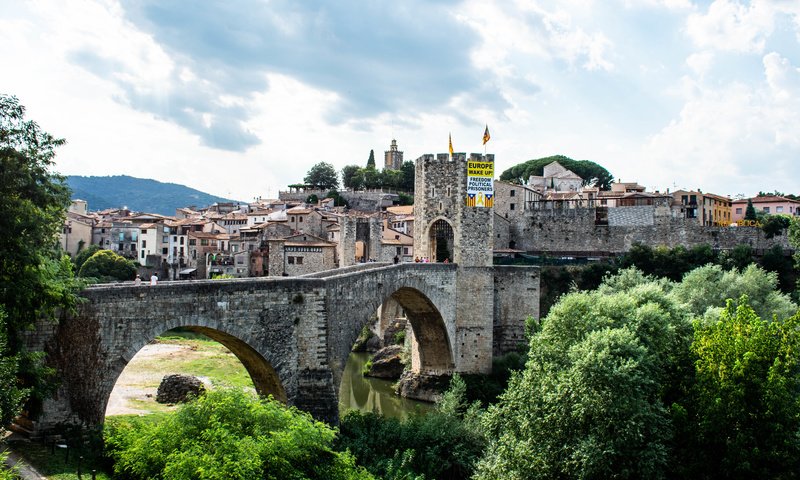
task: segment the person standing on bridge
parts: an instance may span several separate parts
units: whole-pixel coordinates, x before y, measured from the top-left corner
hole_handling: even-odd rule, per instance
[[[153,273],[150,279],[150,285],[153,286],[157,285],[158,279],[157,273]]]
[[[135,286],[137,286],[137,287],[141,285],[141,278],[139,274],[137,272],[134,282]]]

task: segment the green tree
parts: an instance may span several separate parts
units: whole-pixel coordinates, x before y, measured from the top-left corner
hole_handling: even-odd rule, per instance
[[[133,262],[121,256],[110,250],[99,250],[83,263],[78,275],[84,278],[95,278],[101,281],[120,281],[133,280],[136,273],[136,268]]]
[[[5,313],[0,320],[0,329],[7,343],[0,351],[0,360],[3,364],[0,374],[0,385],[10,390],[10,396],[16,398],[27,390],[11,391],[24,386],[33,388],[30,392],[39,396],[48,382],[41,374],[47,371],[40,368],[39,355],[21,351],[19,332],[32,328],[37,320],[53,317],[58,308],[71,308],[76,300],[71,261],[59,253],[57,247],[58,234],[63,225],[70,199],[70,193],[62,177],[52,172],[56,147],[64,144],[64,139],[57,139],[45,132],[34,122],[25,118],[25,109],[15,97],[0,95],[0,211],[4,212],[0,217],[0,281],[0,309]],[[17,412],[3,410],[0,416],[5,418]],[[2,408],[12,408],[15,402],[5,403]]]
[[[668,296],[669,283],[641,278],[633,281],[623,279],[603,291],[571,293],[563,297],[542,322],[541,330],[531,335],[529,360],[523,373],[512,378],[508,389],[484,416],[484,425],[490,440],[486,455],[479,464],[476,479],[523,478],[659,478],[664,476],[668,465],[670,440],[672,435],[670,405],[681,405],[692,363],[688,355],[692,327],[681,306]],[[617,292],[625,283],[633,285]]]
[[[376,169],[376,163],[374,154],[374,150],[371,149],[370,152],[368,160],[366,166],[367,169]]]
[[[781,235],[783,231],[789,228],[791,221],[791,217],[787,215],[777,214],[772,215],[767,215],[761,227],[765,234],[765,238],[770,239],[777,235]]]
[[[696,409],[697,443],[695,451],[699,453],[691,478],[796,478],[800,468],[800,339],[800,312],[786,320],[763,321],[748,304],[747,296],[743,296],[736,302],[730,301],[719,317],[719,321],[696,329],[692,350],[696,357],[696,382],[693,392]]]
[[[331,163],[324,162],[319,162],[310,169],[304,178],[305,184],[313,186],[320,189],[333,189],[338,188],[339,184],[337,172]]]
[[[362,185],[354,185],[353,181],[353,177],[358,173],[361,168],[356,165],[348,165],[343,167],[341,171],[342,182],[344,189],[356,190]]]
[[[752,263],[753,263],[753,252],[752,247],[747,244],[740,244],[731,249],[722,253],[719,261],[721,266],[726,270],[735,269],[742,270]]]
[[[748,199],[747,207],[746,207],[744,219],[753,221],[757,220],[757,216],[756,211],[752,203],[752,199]]]
[[[98,245],[90,245],[89,247],[79,252],[78,253],[73,261],[75,267],[75,271],[79,271],[85,262],[87,260],[97,252],[103,249]]]
[[[168,479],[372,479],[366,471],[356,466],[352,454],[333,451],[332,447],[336,432],[322,422],[314,421],[310,415],[271,399],[258,399],[255,395],[232,389],[211,391],[194,401],[181,405],[177,411],[158,422],[144,422],[133,419],[114,423],[106,427],[105,436],[108,452],[113,460],[116,475],[137,479],[161,478]]]
[[[544,166],[556,161],[564,167],[574,172],[583,179],[583,185],[590,185],[597,186],[602,190],[609,190],[610,186],[613,181],[613,177],[605,168],[594,162],[587,160],[574,160],[568,157],[559,155],[530,160],[526,162],[516,165],[504,171],[500,176],[500,180],[523,184],[527,183],[528,179],[531,175],[542,176]]]
[[[415,189],[415,176],[416,168],[414,162],[410,161],[405,161],[402,165],[400,170],[403,176],[402,181],[399,187],[403,191],[413,193]]]

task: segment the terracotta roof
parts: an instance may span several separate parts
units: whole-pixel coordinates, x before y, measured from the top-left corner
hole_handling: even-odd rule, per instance
[[[398,206],[386,207],[386,211],[396,215],[412,215],[414,208],[412,204],[407,206]]]

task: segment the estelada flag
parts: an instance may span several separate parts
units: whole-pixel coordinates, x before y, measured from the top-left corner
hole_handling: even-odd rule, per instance
[[[483,144],[485,145],[490,139],[491,138],[490,135],[488,128],[488,124],[487,123],[483,137]]]
[[[451,157],[454,153],[452,142],[451,134],[449,134],[449,153]]]

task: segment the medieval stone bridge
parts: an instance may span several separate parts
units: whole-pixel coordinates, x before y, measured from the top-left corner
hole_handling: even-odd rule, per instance
[[[123,370],[137,352],[157,336],[170,329],[183,326],[201,333],[227,346],[245,366],[260,394],[269,394],[331,423],[338,420],[338,388],[346,359],[363,326],[373,317],[378,307],[391,298],[402,306],[412,327],[413,371],[422,374],[445,374],[455,372],[489,372],[492,355],[512,349],[523,340],[524,318],[538,315],[539,271],[530,267],[466,267],[455,264],[392,264],[373,264],[293,278],[258,278],[161,283],[156,286],[104,285],[88,288],[81,294],[86,299],[73,314],[64,314],[57,324],[43,325],[29,336],[29,348],[46,351],[48,362],[57,370],[60,383],[55,396],[44,401],[36,428],[43,430],[65,423],[88,425],[102,424],[110,393]]]

